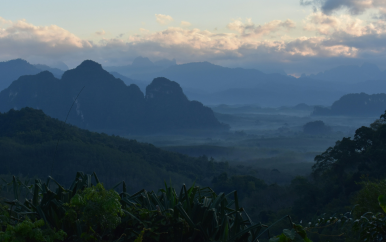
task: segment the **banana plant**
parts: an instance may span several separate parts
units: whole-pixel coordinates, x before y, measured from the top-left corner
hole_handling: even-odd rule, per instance
[[[69,189],[64,187],[51,177],[47,178],[46,182],[36,179],[33,185],[13,177],[13,181],[7,184],[13,187],[14,195],[14,200],[5,202],[9,208],[10,219],[17,223],[27,216],[32,220],[43,220],[45,225],[46,229],[55,231],[62,230],[68,234],[67,241],[91,241],[106,240],[119,242],[128,241],[160,241],[245,242],[257,242],[264,235],[269,234],[270,227],[260,223],[254,223],[239,203],[237,191],[216,194],[210,187],[199,187],[194,184],[188,189],[184,184],[178,193],[172,185],[165,184],[158,192],[142,190],[132,194],[128,193],[126,183],[123,181],[114,186],[110,192],[122,185],[122,191],[118,197],[122,213],[119,224],[107,234],[96,231],[96,227],[91,227],[82,219],[81,210],[74,210],[73,204],[86,204],[82,197],[85,191],[95,187],[102,187],[96,173],[89,175],[78,171]],[[31,196],[24,201],[19,201],[21,189],[26,189]],[[291,222],[291,226],[299,236],[304,231]],[[287,236],[292,236],[292,232],[285,231]]]

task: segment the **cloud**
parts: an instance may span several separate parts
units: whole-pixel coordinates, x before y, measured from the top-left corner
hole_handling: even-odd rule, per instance
[[[386,22],[382,20],[376,20],[369,23],[366,23],[362,20],[358,18],[353,18],[352,16],[348,15],[333,16],[324,14],[320,12],[316,12],[308,16],[304,22],[304,26],[303,29],[307,31],[316,31],[322,35],[339,35],[345,34],[353,36],[359,36],[375,34],[382,34],[386,33]]]
[[[333,12],[337,10],[343,9],[347,9],[351,15],[358,15],[363,13],[369,9],[375,9],[379,10],[380,14],[385,15],[386,13],[386,0],[300,0],[300,4],[304,6],[313,5],[313,6],[321,9],[323,13],[327,14],[331,14]]]
[[[263,25],[256,25],[250,20],[243,22],[239,20],[232,21],[227,27],[238,33],[219,33],[215,31],[170,27],[162,31],[145,33],[130,36],[127,42],[118,48],[123,48],[122,55],[126,56],[130,55],[134,56],[139,55],[146,56],[150,58],[175,58],[183,63],[195,61],[208,61],[220,64],[229,65],[237,64],[252,67],[259,64],[267,64],[296,73],[319,71],[344,63],[360,63],[364,61],[374,62],[386,68],[383,59],[386,52],[384,45],[386,41],[386,21],[378,20],[369,23],[348,15],[331,16],[320,13],[313,13],[304,20],[303,28],[311,33],[315,32],[316,36],[295,38],[286,36],[282,38],[264,38],[264,36],[280,31],[287,31],[295,27],[295,23],[289,20],[285,21],[275,20]],[[100,45],[100,49],[112,49],[113,43],[106,43],[105,47]]]
[[[6,24],[7,25],[12,24],[12,21],[4,19],[5,18],[0,17],[0,24]]]
[[[304,6],[306,6],[314,4],[315,1],[313,0],[300,0],[300,4]]]
[[[138,34],[116,38],[104,38],[97,43],[84,40],[64,29],[54,25],[48,26],[36,26],[23,20],[11,23],[8,27],[0,29],[0,59],[24,58],[28,59],[40,57],[50,60],[63,61],[73,67],[85,59],[92,59],[106,65],[122,65],[131,62],[136,56],[144,56],[154,59],[176,59],[181,63],[197,61],[208,61],[219,64],[230,66],[237,64],[246,67],[253,67],[259,64],[271,65],[285,70],[291,73],[309,72],[313,70],[320,71],[333,64],[352,63],[356,61],[375,61],[386,68],[384,57],[386,53],[386,21],[380,19],[366,22],[348,15],[332,16],[320,13],[311,13],[301,24],[308,33],[307,37],[292,37],[287,35],[288,31],[296,27],[292,20],[276,20],[260,25],[255,24],[249,19],[244,22],[236,19],[227,25],[230,31],[224,32],[203,30],[196,28],[169,27],[161,31],[153,32],[142,28]],[[279,36],[271,38],[274,33]],[[280,34],[284,31],[285,35]]]
[[[15,22],[8,21],[9,26],[6,28],[0,29],[0,49],[5,50],[0,53],[1,56],[16,56],[24,58],[31,56],[38,56],[55,57],[65,55],[70,52],[76,51],[80,49],[86,49],[92,47],[91,43],[85,40],[83,40],[66,30],[55,25],[45,26],[35,26],[23,20]]]
[[[106,33],[103,29],[100,31],[95,32],[96,35],[102,36],[106,34]]]
[[[181,21],[180,25],[183,27],[187,27],[191,26],[191,23],[186,21]]]
[[[166,25],[172,22],[173,21],[175,20],[169,15],[157,14],[155,14],[156,18],[156,20],[159,24],[164,25]]]
[[[289,19],[285,21],[275,20],[272,21],[263,25],[255,25],[252,21],[251,19],[247,19],[246,23],[244,23],[240,20],[235,20],[227,25],[228,29],[237,31],[238,32],[244,37],[261,37],[261,36],[270,34],[280,30],[287,29],[291,29],[296,27],[296,23]]]

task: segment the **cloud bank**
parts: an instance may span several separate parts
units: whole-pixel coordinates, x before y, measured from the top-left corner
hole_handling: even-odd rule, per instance
[[[0,59],[4,60],[16,58],[23,58],[27,59],[36,58],[59,61],[63,61],[71,66],[75,66],[85,59],[92,59],[106,65],[121,65],[130,63],[136,56],[145,56],[156,61],[163,58],[174,59],[181,63],[200,61],[207,61],[228,66],[257,67],[261,65],[269,65],[273,67],[283,69],[289,73],[307,73],[321,71],[342,64],[359,64],[365,61],[379,64],[381,68],[386,68],[384,61],[386,50],[386,21],[382,19],[374,19],[369,22],[348,14],[344,15],[328,15],[322,12],[314,12],[304,19],[302,23],[296,23],[290,19],[284,20],[274,20],[264,24],[254,24],[252,19],[240,20],[234,20],[227,24],[228,31],[222,33],[190,27],[190,23],[182,21],[179,27],[168,27],[162,31],[154,32],[142,29],[136,35],[114,38],[106,38],[104,30],[94,33],[105,38],[97,42],[85,40],[56,25],[44,26],[36,26],[24,20],[14,22],[0,18]],[[161,24],[169,23],[174,19],[170,16],[157,14],[156,21]],[[291,37],[292,31],[303,31],[304,35],[299,37]]]

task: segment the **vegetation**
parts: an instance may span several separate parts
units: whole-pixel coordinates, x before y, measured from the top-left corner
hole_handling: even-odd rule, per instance
[[[198,226],[204,217],[197,217],[191,206],[203,206],[206,197],[212,199],[228,194],[225,207],[235,210],[235,189],[239,206],[243,205],[242,220],[257,221],[269,226],[271,240],[290,241],[294,232],[300,236],[290,221],[290,230],[283,231],[289,224],[282,224],[290,217],[298,223],[303,220],[308,239],[315,241],[362,241],[366,238],[370,241],[376,241],[383,236],[385,214],[378,204],[378,196],[386,194],[385,175],[386,168],[383,162],[386,126],[386,113],[368,127],[358,128],[353,138],[344,138],[321,154],[316,156],[311,176],[297,177],[288,185],[268,184],[257,177],[257,170],[241,163],[236,168],[232,163],[218,162],[204,156],[196,158],[162,150],[150,145],[119,137],[89,132],[47,117],[40,111],[27,108],[0,114],[0,157],[4,168],[10,173],[42,177],[50,173],[57,178],[58,185],[52,180],[36,185],[16,180],[9,185],[18,184],[15,195],[23,202],[25,196],[33,205],[34,187],[39,187],[40,198],[44,197],[45,192],[61,203],[59,209],[56,202],[52,202],[44,217],[27,205],[19,206],[18,202],[10,201],[2,211],[1,219],[3,235],[17,236],[17,226],[31,227],[31,234],[41,235],[48,241],[66,234],[65,240],[123,240],[163,241],[170,234],[184,239],[193,238],[204,241],[221,241],[219,234],[225,232],[219,228],[211,230],[215,235],[208,236]],[[156,192],[132,193],[144,187],[150,191],[169,178],[175,184],[186,182],[190,188],[183,188],[180,193],[175,192],[176,201],[182,201],[184,190],[194,192],[197,196],[190,202],[180,202],[189,219],[182,213],[174,214],[178,206],[166,192],[177,187],[170,185]],[[77,170],[100,171],[104,184],[85,185],[81,188],[72,188],[67,178]],[[125,194],[104,189],[125,179]],[[282,178],[286,168],[280,166],[269,171],[271,177]],[[222,224],[225,217],[232,222],[237,218],[216,212],[217,224]],[[193,181],[202,186],[210,185],[212,189],[192,187]],[[51,213],[51,208],[63,212],[60,216]],[[31,210],[25,214],[19,214],[24,206]],[[268,238],[268,231],[258,239],[263,241]],[[156,196],[161,205],[153,198],[145,198],[151,194]],[[243,229],[256,225],[250,222],[244,225]],[[90,179],[79,173],[82,181]],[[64,189],[60,195],[59,185]],[[72,195],[64,195],[70,190]],[[260,232],[265,230],[264,225]]]
[[[330,132],[331,130],[331,128],[325,125],[326,124],[322,121],[318,120],[319,121],[314,121],[306,123],[303,127],[303,132],[309,134],[325,134]]]
[[[205,157],[194,158],[176,153],[162,150],[150,144],[140,143],[134,140],[87,131],[46,116],[42,111],[29,108],[25,108],[19,111],[12,110],[0,115],[0,157],[3,173],[16,174],[23,174],[30,177],[44,177],[48,174],[55,176],[57,180],[66,184],[69,182],[68,177],[79,170],[101,172],[101,179],[105,180],[106,185],[112,185],[124,179],[130,184],[130,189],[156,189],[155,185],[171,179],[176,183],[191,183],[195,181],[200,182],[207,177],[225,172],[228,168],[225,162],[216,162]],[[209,164],[212,168],[209,172],[207,169]]]
[[[307,237],[305,229],[300,224],[294,224],[289,216],[284,216],[282,220],[288,218],[292,230],[286,229],[280,235],[271,237],[269,233],[269,227],[260,223],[254,223],[239,204],[237,190],[227,194],[223,193],[216,194],[210,187],[202,188],[194,185],[188,189],[184,184],[178,194],[172,186],[166,186],[157,193],[144,190],[129,195],[125,182],[118,183],[114,188],[122,184],[122,192],[118,194],[115,190],[106,190],[100,182],[96,174],[88,175],[78,172],[72,185],[67,189],[52,178],[48,178],[46,183],[36,179],[34,184],[23,183],[15,177],[9,184],[13,187],[15,201],[6,200],[1,210],[2,225],[7,224],[6,230],[0,232],[0,238],[6,241],[131,241],[240,241],[259,241],[263,235],[270,237],[270,242],[277,241],[294,241],[296,236],[306,242],[312,241]],[[20,187],[28,190],[31,195],[22,204],[19,200],[19,193]]]

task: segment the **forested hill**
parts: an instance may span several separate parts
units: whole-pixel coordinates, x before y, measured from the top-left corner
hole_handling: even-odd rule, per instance
[[[63,182],[72,177],[75,171],[83,171],[90,173],[95,172],[111,185],[122,180],[126,181],[132,189],[140,189],[145,188],[154,189],[165,181],[171,180],[176,184],[189,183],[195,180],[200,183],[206,176],[215,175],[214,171],[223,172],[226,167],[221,163],[216,163],[205,158],[195,158],[172,152],[162,150],[150,144],[140,143],[134,140],[87,131],[49,117],[40,110],[29,108],[24,108],[19,111],[11,110],[6,113],[0,114],[0,150],[1,174],[20,174],[31,177],[37,176],[45,177],[49,174]],[[208,166],[213,168],[208,172]]]
[[[79,127],[95,131],[103,131],[109,133],[149,133],[183,131],[212,130],[222,130],[227,129],[227,125],[221,124],[215,117],[211,109],[196,101],[189,101],[184,94],[178,83],[170,81],[165,78],[156,78],[146,89],[146,97],[136,85],[126,86],[122,80],[118,79],[103,69],[101,65],[92,61],[85,61],[74,69],[65,72],[61,79],[57,79],[49,72],[42,72],[36,75],[25,76],[21,77],[0,93],[0,112],[6,112],[11,109],[19,109],[25,107],[30,107],[43,110],[47,115],[64,121],[72,103],[76,100],[74,108],[68,117],[68,122]]]
[[[330,108],[319,107],[315,107],[313,115],[335,115],[358,116],[377,116],[385,110],[386,110],[386,94],[382,93],[378,94],[369,95],[365,93],[357,93],[355,94],[348,94],[343,96],[338,100],[334,102]]]

